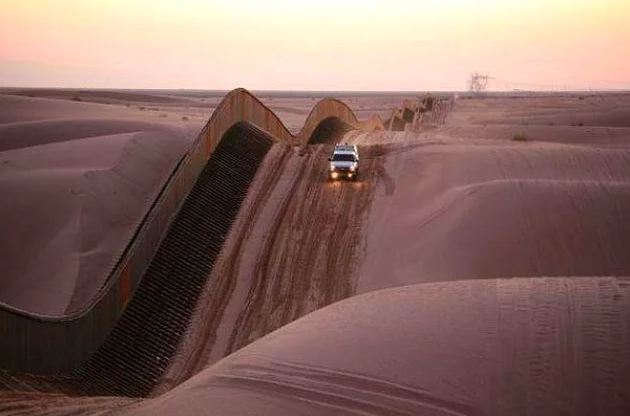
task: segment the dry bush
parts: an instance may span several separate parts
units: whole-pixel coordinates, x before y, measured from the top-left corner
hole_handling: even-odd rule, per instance
[[[518,133],[514,135],[512,139],[514,141],[518,141],[522,142],[527,141],[529,140],[528,136],[524,133]]]

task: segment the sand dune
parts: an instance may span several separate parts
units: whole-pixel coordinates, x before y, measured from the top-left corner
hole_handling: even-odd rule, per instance
[[[630,275],[630,259],[627,255],[627,236],[630,232],[630,183],[616,183],[548,180],[496,180],[452,189],[433,201],[426,215],[417,216],[409,221],[411,233],[396,235],[402,245],[395,251],[397,271],[378,270],[396,280],[406,273],[402,270],[407,266],[409,278],[419,277],[418,270],[429,280],[523,276],[582,276],[600,273],[607,275]],[[387,246],[380,246],[374,250],[383,252]]]
[[[544,276],[630,276],[630,264],[627,253],[630,218],[630,150],[621,143],[611,149],[594,131],[587,147],[579,143],[514,142],[510,140],[475,139],[451,135],[452,125],[420,133],[402,132],[349,133],[343,140],[361,145],[363,157],[362,181],[357,184],[338,184],[345,194],[330,184],[320,186],[327,150],[309,147],[299,151],[300,161],[290,152],[263,166],[256,179],[265,185],[253,185],[240,215],[246,225],[237,222],[226,245],[198,313],[177,362],[160,392],[234,351],[234,347],[248,343],[310,311],[351,294],[415,283],[455,280]],[[348,217],[354,221],[340,227],[336,219]],[[314,164],[313,156],[320,154],[318,163]],[[287,206],[302,207],[293,212]]]
[[[79,102],[38,97],[29,97],[0,94],[0,123],[6,123],[27,122],[39,120],[74,118],[112,118],[124,114],[125,110],[128,115],[129,109],[101,104]]]
[[[103,105],[37,98],[0,96],[4,124],[0,124],[0,193],[5,196],[0,201],[0,215],[3,219],[0,234],[3,270],[0,279],[0,300],[18,308],[49,315],[62,315],[78,308],[91,299],[103,283],[111,267],[126,244],[163,183],[198,131],[200,126],[149,122],[144,115],[136,120],[132,110]]]
[[[118,253],[124,247],[164,181],[185,149],[188,142],[185,136],[175,131],[126,133],[73,140],[0,153],[0,193],[11,196],[0,201],[0,214],[4,220],[0,237],[0,249],[3,253],[3,269],[0,295],[2,301],[24,309],[52,315],[67,313],[91,298],[104,281]]]
[[[40,145],[50,143],[117,134],[144,131],[161,130],[153,123],[129,120],[80,119],[74,120],[64,119],[60,120],[53,120],[26,122],[10,123],[0,125],[0,152],[20,148]]]
[[[630,304],[630,281],[611,278],[524,279],[469,281],[416,285],[375,292],[337,303],[290,324],[234,354],[157,399],[128,408],[123,414],[137,415],[162,414],[272,415],[385,414],[391,415],[518,414],[559,415],[625,414],[630,411],[630,349],[630,316],[626,312]]]
[[[519,143],[461,139],[422,134],[378,132],[367,134],[349,133],[348,140],[362,145],[363,167],[360,183],[322,185],[328,148],[310,146],[297,152],[277,151],[261,168],[213,274],[178,360],[160,392],[257,338],[305,314],[341,298],[378,289],[424,282],[535,276],[630,276],[630,263],[627,253],[630,218],[630,150],[543,143]]]
[[[384,166],[391,181],[389,194],[386,184],[381,188],[382,197],[376,198],[367,229],[367,249],[358,282],[359,291],[428,281],[473,278],[543,276],[630,275],[630,264],[627,253],[630,218],[630,151],[626,149],[596,149],[550,144],[500,144],[483,141],[477,144],[462,144],[455,140],[449,144],[417,144],[413,147],[389,146],[391,154]]]

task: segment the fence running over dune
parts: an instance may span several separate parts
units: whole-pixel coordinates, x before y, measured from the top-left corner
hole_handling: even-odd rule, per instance
[[[301,131],[294,136],[274,113],[246,90],[238,89],[229,93],[221,102],[189,151],[179,162],[146,215],[138,224],[136,233],[121,250],[104,286],[83,309],[64,316],[44,316],[0,304],[0,389],[59,391],[72,394],[142,396],[148,395],[167,367],[180,341],[195,305],[258,167],[273,142],[297,145],[334,141],[351,128],[369,131],[386,129],[378,115],[360,122],[351,109],[339,100],[328,98],[317,103],[307,118]],[[415,122],[425,107],[406,104],[398,111],[406,124]]]
[[[202,289],[259,165],[272,144],[272,139],[249,125],[238,123],[228,130],[208,161],[168,230],[140,283],[135,295],[130,301],[120,319],[104,342],[85,364],[68,374],[42,378],[22,377],[22,383],[41,389],[46,384],[51,390],[74,394],[97,395],[119,395],[139,397],[149,394],[155,383],[163,373],[176,349]],[[11,388],[11,383],[5,380],[6,388]],[[4,382],[0,375],[0,385]]]
[[[406,100],[403,102],[401,107],[393,109],[391,117],[384,123],[389,131],[420,131],[423,127],[436,126],[444,124],[448,113],[452,108],[454,104],[454,97],[436,97],[429,95],[416,101]]]
[[[204,215],[217,216],[206,220],[222,222],[225,228],[207,231],[215,235],[211,246],[215,256],[219,251],[230,225],[240,206],[240,200],[265,153],[266,143],[281,142],[291,145],[306,144],[323,121],[334,119],[337,124],[368,131],[383,129],[382,121],[376,116],[361,123],[347,105],[335,99],[323,99],[313,108],[300,132],[293,136],[275,114],[246,90],[238,89],[229,93],[219,105],[190,150],[178,164],[149,211],[139,224],[136,233],[120,253],[106,283],[85,308],[70,315],[56,317],[31,313],[0,303],[0,366],[5,388],[11,388],[12,372],[52,375],[52,380],[66,380],[69,374],[73,380],[90,380],[90,369],[102,373],[104,368],[99,362],[101,356],[109,360],[121,360],[120,372],[130,371],[130,350],[118,350],[111,345],[125,332],[134,335],[123,343],[129,346],[146,347],[153,356],[153,364],[158,370],[167,364],[154,362],[168,360],[168,352],[160,351],[159,342],[149,341],[138,329],[160,322],[155,313],[168,309],[171,295],[177,294],[177,289],[167,289],[169,279],[185,277],[171,264],[161,268],[167,272],[159,283],[151,284],[151,276],[161,274],[154,268],[175,252],[190,255],[201,248],[180,239],[169,239],[180,223],[178,212],[185,216],[187,207],[196,204],[192,199],[199,197],[210,203],[223,203],[221,198],[230,199],[229,218],[223,217],[216,211],[203,209]],[[64,383],[93,393],[136,395],[145,395],[156,375],[150,370],[136,385],[125,386],[113,376],[109,387],[97,382]],[[239,187],[231,187],[228,183],[204,177],[209,170],[219,179],[224,171],[241,179]],[[176,334],[185,328],[187,312],[175,319],[178,329],[166,327],[160,334]],[[207,194],[199,196],[195,189],[203,179],[213,183]],[[231,163],[226,163],[219,150],[225,148],[238,149],[238,154],[230,153]],[[205,279],[213,261],[208,257],[198,271]],[[172,349],[179,339],[164,342]],[[194,224],[205,221],[202,216],[195,217]],[[169,295],[158,301],[155,293]],[[195,305],[186,300],[185,307],[190,309]],[[110,386],[121,384],[122,392]],[[140,313],[145,315],[142,319],[133,317]],[[235,143],[222,146],[223,140]]]

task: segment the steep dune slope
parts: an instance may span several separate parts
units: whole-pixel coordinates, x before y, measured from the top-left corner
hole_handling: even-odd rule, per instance
[[[0,236],[0,250],[3,254],[3,272],[0,281],[0,300],[17,307],[50,315],[59,315],[78,308],[100,288],[117,256],[133,233],[137,224],[151,204],[161,184],[168,176],[189,142],[186,135],[176,130],[163,128],[161,132],[154,127],[152,131],[117,134],[35,146],[0,153],[0,193],[12,197],[0,199],[0,217],[4,219]]]
[[[297,148],[276,144],[266,157],[255,178],[209,279],[175,362],[157,392],[166,391],[202,369],[266,334],[312,311],[354,294],[354,272],[362,253],[362,229],[378,182],[378,166],[383,161],[376,149],[364,149],[360,181],[351,183],[334,183],[327,180],[327,159],[332,145],[310,145]]]
[[[18,308],[47,315],[61,315],[79,308],[93,296],[104,282],[108,272],[153,200],[162,183],[166,179],[201,127],[193,123],[185,125],[165,122],[157,123],[150,116],[126,107],[34,97],[0,95],[0,194],[4,195],[0,200],[0,247],[3,270],[0,279],[0,301]]]

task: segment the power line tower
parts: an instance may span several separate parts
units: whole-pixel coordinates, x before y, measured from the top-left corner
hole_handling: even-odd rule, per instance
[[[487,90],[488,83],[491,78],[489,75],[485,75],[477,73],[473,73],[470,75],[468,87],[470,92],[474,94],[479,94]]]

